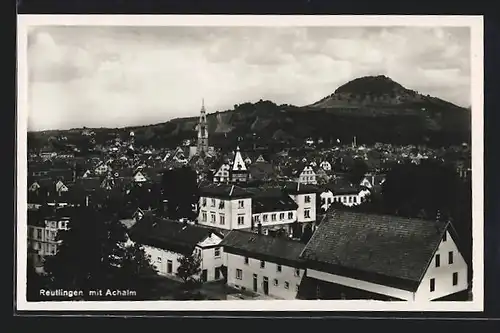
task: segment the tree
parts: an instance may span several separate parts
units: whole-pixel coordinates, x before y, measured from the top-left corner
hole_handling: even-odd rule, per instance
[[[363,160],[357,159],[353,162],[352,166],[349,171],[349,179],[352,184],[359,184],[368,170],[368,166],[367,165]]]
[[[183,167],[165,171],[162,178],[162,185],[163,195],[167,202],[167,214],[170,219],[177,220],[185,218],[192,220],[196,219],[196,211],[193,209],[198,201],[198,185],[196,172],[189,167]]]
[[[61,241],[56,255],[47,258],[44,267],[48,274],[51,288],[71,290],[83,290],[86,299],[89,290],[112,288],[136,289],[142,285],[138,281],[145,275],[151,275],[154,271],[144,253],[140,247],[128,243],[128,237],[125,228],[116,217],[112,217],[108,207],[101,210],[91,207],[75,208],[68,226],[70,230],[58,232],[57,238]],[[141,297],[140,291],[137,291],[137,296]]]
[[[183,280],[185,286],[189,287],[195,284],[198,280],[197,276],[201,271],[201,258],[199,254],[191,253],[193,254],[180,256],[178,259],[179,265],[176,275]]]
[[[43,300],[40,294],[40,290],[41,290],[47,287],[47,281],[46,277],[42,274],[36,271],[35,265],[32,254],[29,254],[27,258],[27,270],[26,281],[27,285],[26,296],[28,301],[39,301]]]
[[[306,243],[309,241],[312,236],[313,233],[312,228],[310,224],[307,224],[304,228],[304,230],[301,237],[301,242]]]
[[[295,238],[301,238],[302,234],[302,228],[300,224],[296,221],[292,223],[292,237]]]

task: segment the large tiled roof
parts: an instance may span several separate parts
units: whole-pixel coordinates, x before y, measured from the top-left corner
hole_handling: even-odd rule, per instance
[[[286,182],[282,187],[285,192],[291,194],[304,194],[315,193],[319,192],[319,189],[315,186],[309,184],[305,184],[298,182]]]
[[[327,184],[325,186],[326,189],[332,191],[333,195],[352,194],[356,194],[360,192],[361,188],[361,186],[352,184],[352,183],[347,180],[342,178],[337,178],[339,179],[335,179]]]
[[[253,232],[237,230],[233,230],[228,233],[220,244],[223,247],[225,252],[243,254],[248,254],[248,256],[256,258],[270,258],[267,260],[279,259],[276,261],[285,261],[297,263],[302,262],[300,255],[305,245],[297,241],[276,237],[259,234]]]
[[[287,211],[297,210],[298,206],[294,200],[287,195],[282,194],[281,196],[277,197],[269,196],[265,197],[263,196],[255,197],[252,201],[252,212],[256,213],[272,212]]]
[[[442,238],[447,223],[438,221],[432,221],[394,216],[361,213],[342,210],[334,210],[327,214],[315,232],[302,253],[300,257],[312,263],[312,267],[318,265],[332,272],[362,272],[364,276],[369,276],[377,279],[386,277],[400,287],[412,290],[417,287]]]
[[[238,186],[226,184],[209,184],[211,185],[201,186],[200,189],[200,196],[223,198],[243,198],[245,197],[250,198],[252,195],[252,193],[245,189]]]
[[[190,254],[198,243],[202,241],[211,234],[216,232],[213,230],[169,220],[161,219],[149,214],[147,214],[132,227],[129,232],[130,238],[134,241],[144,245],[152,246],[178,253],[185,254]]]

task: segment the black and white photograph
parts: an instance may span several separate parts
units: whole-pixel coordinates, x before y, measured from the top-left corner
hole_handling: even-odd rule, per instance
[[[22,15],[18,17],[17,202],[17,307],[21,310],[204,310],[481,311],[483,306],[483,29],[481,16],[181,16],[76,16]]]

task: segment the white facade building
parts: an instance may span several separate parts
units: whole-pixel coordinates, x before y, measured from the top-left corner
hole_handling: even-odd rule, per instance
[[[224,249],[225,264],[228,272],[227,281],[228,285],[243,290],[247,290],[276,299],[292,300],[296,298],[302,280],[305,275],[305,269],[303,263],[299,258],[300,253],[305,246],[300,242],[248,232],[233,230],[226,236],[221,244]]]
[[[313,184],[313,185],[317,184],[316,174],[311,165],[307,165],[307,167],[306,165],[301,173],[300,173],[298,181],[299,182],[303,184]]]
[[[210,186],[204,187],[200,189],[198,224],[226,230],[239,229],[250,229],[252,224],[252,203],[251,194],[239,187],[234,185],[221,185]]]
[[[180,264],[178,260],[183,256],[191,255],[195,254],[200,256],[201,262],[200,266],[201,270],[199,277],[203,282],[220,280],[224,278],[223,271],[223,258],[222,247],[219,245],[223,237],[217,232],[211,229],[179,222],[159,219],[151,215],[146,215],[133,226],[130,230],[130,239],[134,242],[140,244],[144,247],[146,254],[150,255],[151,261],[157,270],[159,275],[162,275],[175,278]]]
[[[235,185],[221,184],[202,187],[200,191],[198,224],[226,230],[240,229],[249,230],[256,230],[259,222],[264,230],[273,229],[284,227],[291,233],[290,225],[295,222],[304,223],[311,223],[316,221],[316,189],[299,183],[291,183],[282,188],[262,189],[245,189]]]

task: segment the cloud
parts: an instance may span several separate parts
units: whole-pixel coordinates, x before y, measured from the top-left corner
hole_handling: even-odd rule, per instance
[[[28,57],[30,81],[30,100],[29,125],[31,129],[64,128],[86,126],[102,126],[113,127],[166,121],[177,116],[197,116],[203,96],[209,112],[229,109],[235,104],[269,98],[279,104],[307,105],[331,93],[339,86],[354,78],[366,75],[385,74],[407,87],[466,106],[470,104],[470,33],[467,28],[435,28],[291,27],[282,28],[242,27],[60,27],[37,28],[28,35]]]

